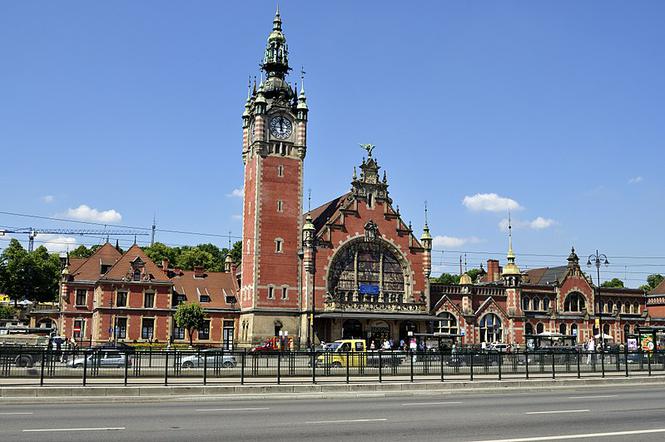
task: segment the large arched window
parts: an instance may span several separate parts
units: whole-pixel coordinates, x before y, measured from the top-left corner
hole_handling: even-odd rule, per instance
[[[401,303],[408,299],[409,294],[405,292],[405,275],[403,263],[404,259],[386,242],[378,238],[368,241],[363,238],[352,241],[341,248],[333,259],[329,273],[328,288],[329,294],[338,300],[365,302]]]
[[[449,312],[445,312],[437,315],[439,319],[436,323],[436,332],[442,334],[446,334],[457,335],[458,333],[457,319]]]
[[[574,292],[568,295],[565,300],[564,305],[564,312],[582,312],[585,308],[585,301],[583,296],[580,293]]]
[[[501,342],[502,336],[501,320],[497,315],[492,313],[489,313],[481,319],[480,326],[481,342]]]
[[[529,298],[525,296],[526,297],[522,297],[522,309],[523,311],[527,311],[530,310],[530,302]]]

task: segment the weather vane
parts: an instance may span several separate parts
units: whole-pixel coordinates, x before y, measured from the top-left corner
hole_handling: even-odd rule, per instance
[[[373,156],[372,155],[372,152],[376,146],[372,144],[362,144],[361,142],[360,146],[367,151],[369,157]]]

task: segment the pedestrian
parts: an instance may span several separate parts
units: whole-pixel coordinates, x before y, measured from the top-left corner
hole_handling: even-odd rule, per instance
[[[373,350],[371,351],[375,350],[376,346],[375,348],[375,342],[376,341],[372,340],[370,346],[370,350]]]

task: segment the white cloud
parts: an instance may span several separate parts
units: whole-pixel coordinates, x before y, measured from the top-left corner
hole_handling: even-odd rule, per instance
[[[40,234],[36,236],[36,241],[40,241],[34,246],[44,245],[50,252],[64,252],[70,250],[72,250],[77,247],[77,240],[73,237],[59,236],[47,234]]]
[[[242,219],[242,215],[238,214],[233,214],[232,217],[232,219],[236,220],[240,220]]]
[[[243,198],[243,189],[239,188],[236,188],[232,190],[231,193],[226,194],[227,197],[242,198]]]
[[[643,177],[641,176],[637,176],[629,179],[628,182],[630,184],[635,184],[639,183],[643,181]]]
[[[505,212],[512,210],[521,210],[522,206],[516,201],[510,198],[500,196],[495,193],[487,193],[483,194],[479,193],[472,196],[465,196],[462,202],[464,206],[471,210],[476,211]]]
[[[41,198],[43,202],[49,204],[54,202],[55,201],[55,197],[52,195],[46,195]]]
[[[64,216],[70,218],[85,221],[90,221],[108,223],[116,223],[121,221],[122,217],[120,213],[113,209],[101,211],[90,207],[84,204],[83,204],[78,207],[73,209],[72,208],[68,209]]]
[[[467,244],[474,244],[480,242],[480,239],[475,237],[469,237],[465,238],[448,236],[442,235],[433,237],[433,247],[437,247],[447,249],[458,248]]]
[[[512,219],[512,228],[524,228],[536,230],[541,230],[546,229],[556,224],[555,220],[539,216],[532,220],[522,220]],[[499,228],[503,231],[507,231],[509,222],[506,217],[499,222]]]

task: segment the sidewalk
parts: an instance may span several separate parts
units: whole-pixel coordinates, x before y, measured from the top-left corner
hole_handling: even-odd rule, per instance
[[[259,385],[176,385],[172,386],[144,385],[121,386],[97,385],[84,387],[80,386],[26,386],[18,387],[0,386],[0,404],[22,404],[52,402],[58,402],[65,398],[75,398],[79,402],[123,402],[129,400],[134,402],[202,400],[309,399],[408,396],[437,396],[463,392],[476,393],[504,392],[508,390],[518,391],[593,388],[606,386],[621,387],[652,385],[665,385],[665,377],[641,377],[617,378],[588,378],[512,380],[489,380],[437,382],[420,380],[415,382],[372,382],[351,384],[330,382],[322,384]]]

